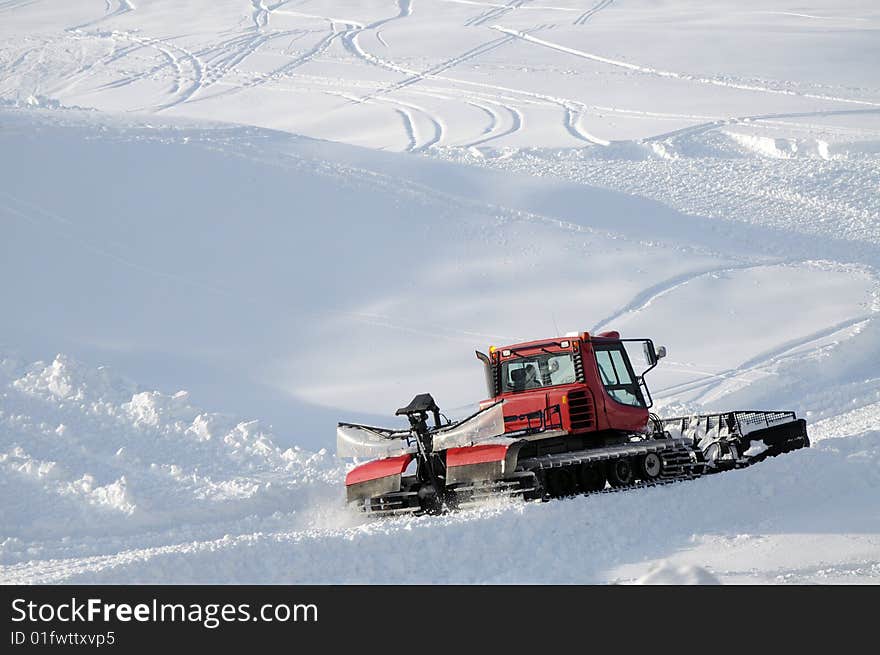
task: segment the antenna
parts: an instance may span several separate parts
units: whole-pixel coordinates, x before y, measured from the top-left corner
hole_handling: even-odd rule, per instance
[[[553,322],[554,326],[554,331],[555,329],[554,335],[559,335],[560,333],[558,326],[556,323],[555,316],[553,312],[551,310],[551,318]]]

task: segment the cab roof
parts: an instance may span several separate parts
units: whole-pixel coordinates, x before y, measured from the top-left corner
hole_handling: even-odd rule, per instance
[[[620,338],[619,332],[615,331],[606,331],[592,335],[587,332],[582,332],[575,335],[571,334],[553,338],[530,341],[507,345],[490,347],[490,351],[502,351],[506,350],[517,351],[534,349],[544,347],[552,346],[559,347],[560,342],[578,340],[589,341],[593,339],[612,340],[616,340]]]

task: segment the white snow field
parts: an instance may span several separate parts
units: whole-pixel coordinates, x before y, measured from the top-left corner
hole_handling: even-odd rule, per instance
[[[880,7],[870,2],[755,2],[384,0],[349,2],[246,0],[5,0],[0,12],[0,583],[717,583],[880,583],[880,34]],[[417,393],[430,391],[450,416],[465,416],[486,393],[473,349],[599,327],[656,340],[671,353],[648,378],[660,415],[730,409],[790,409],[807,418],[813,446],[747,469],[659,488],[533,504],[499,501],[451,515],[368,521],[344,508],[343,478],[349,463],[333,456],[336,419],[384,423]]]

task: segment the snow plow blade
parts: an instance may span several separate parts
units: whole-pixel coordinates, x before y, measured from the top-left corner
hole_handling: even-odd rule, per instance
[[[797,418],[793,411],[757,411],[751,410],[661,419],[662,428],[672,436],[692,439],[694,446],[704,453],[709,470],[722,470],[745,467],[775,456],[810,446],[805,420]]]

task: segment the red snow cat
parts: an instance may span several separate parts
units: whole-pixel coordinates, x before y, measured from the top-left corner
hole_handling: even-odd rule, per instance
[[[656,348],[650,339],[622,339],[618,332],[587,333],[489,348],[489,353],[475,352],[484,367],[488,399],[479,403],[480,411],[455,423],[445,418],[430,393],[420,394],[395,413],[408,419],[409,429],[390,429],[347,423],[337,424],[337,456],[371,460],[356,466],[346,476],[347,501],[363,511],[379,515],[443,512],[499,495],[517,496],[526,500],[547,499],[666,484],[751,465],[770,457],[809,446],[805,421],[789,411],[737,411],[663,419],[650,412],[653,400],[643,377],[667,354],[664,347]]]

